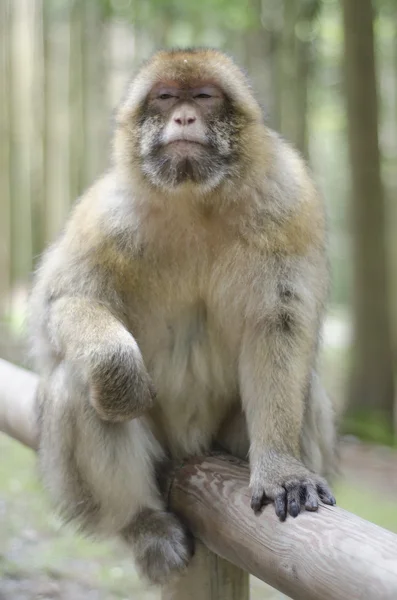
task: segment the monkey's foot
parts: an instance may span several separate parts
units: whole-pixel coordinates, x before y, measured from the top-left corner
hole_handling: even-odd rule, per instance
[[[294,518],[303,510],[318,511],[319,500],[325,504],[334,505],[336,501],[325,479],[308,470],[294,458],[272,455],[272,466],[267,459],[259,468],[255,469],[251,477],[251,489],[252,493],[251,506],[255,512],[259,512],[264,505],[274,502],[275,511],[280,520],[284,521],[289,513]]]
[[[131,524],[123,533],[123,537],[132,546],[138,571],[151,583],[157,585],[162,585],[181,572],[187,565],[193,553],[193,539],[176,517],[171,513],[159,510],[145,509],[139,513]]]

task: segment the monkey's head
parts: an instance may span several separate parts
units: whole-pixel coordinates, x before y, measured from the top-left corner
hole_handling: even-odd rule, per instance
[[[132,83],[118,113],[115,141],[116,164],[121,165],[125,173],[132,175],[138,171],[151,185],[168,190],[179,188],[187,183],[198,187],[202,190],[212,190],[228,178],[238,176],[241,169],[250,158],[246,153],[247,141],[255,127],[262,122],[262,111],[250,91],[249,84],[243,73],[230,58],[217,50],[197,50],[159,51],[144,65]]]

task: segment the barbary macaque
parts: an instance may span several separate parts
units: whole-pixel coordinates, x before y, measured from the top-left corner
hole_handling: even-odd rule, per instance
[[[156,482],[156,471],[164,461],[209,451],[216,443],[237,456],[250,458],[252,506],[255,512],[271,501],[281,521],[304,510],[317,510],[319,501],[329,504],[336,502],[323,476],[332,468],[335,438],[331,404],[315,372],[319,334],[328,286],[323,204],[305,164],[296,151],[265,124],[261,110],[242,71],[219,50],[159,51],[143,66],[131,84],[116,116],[112,167],[78,201],[62,235],[46,253],[37,274],[31,301],[32,340],[41,382],[39,390],[40,438],[39,461],[44,482],[65,519],[77,522],[84,531],[108,535],[118,534],[131,545],[139,571],[151,582],[161,584],[188,564],[192,546],[187,530],[167,508]]]

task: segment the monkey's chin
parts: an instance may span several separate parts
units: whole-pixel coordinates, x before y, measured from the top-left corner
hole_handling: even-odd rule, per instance
[[[205,152],[205,145],[201,143],[196,141],[186,140],[176,140],[167,144],[164,148],[165,153],[171,156],[176,157],[197,156],[203,152]]]
[[[210,147],[196,142],[178,140],[178,141],[159,148],[144,159],[141,164],[143,172],[154,185],[168,192],[172,190],[180,190],[187,185],[200,192],[200,194],[211,191],[222,182],[228,172],[228,162]]]

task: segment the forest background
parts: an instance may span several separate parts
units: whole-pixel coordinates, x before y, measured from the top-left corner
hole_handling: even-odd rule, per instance
[[[24,319],[31,275],[45,246],[58,235],[76,198],[109,164],[109,147],[114,109],[139,63],[160,47],[213,46],[229,52],[249,73],[269,124],[292,142],[309,162],[326,202],[329,221],[329,250],[332,273],[332,292],[323,334],[322,371],[340,419],[343,442],[341,446],[341,476],[337,484],[338,504],[397,532],[396,388],[397,346],[397,3],[393,0],[133,0],[0,0],[0,357],[27,366]],[[0,439],[0,599],[67,598],[156,598],[156,592],[142,589],[127,555],[119,546],[85,541],[59,525],[39,484],[32,454],[4,436]],[[253,580],[253,598],[282,597]]]

